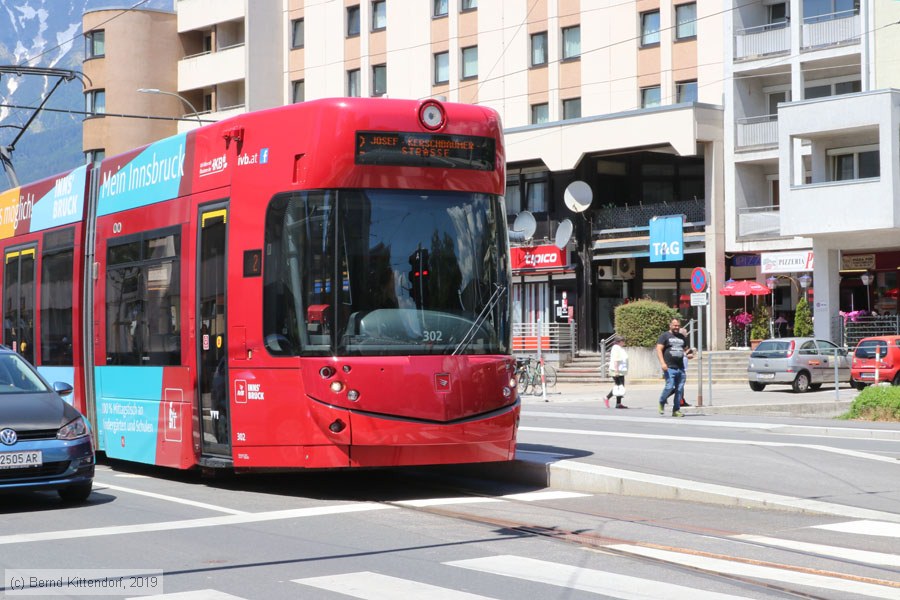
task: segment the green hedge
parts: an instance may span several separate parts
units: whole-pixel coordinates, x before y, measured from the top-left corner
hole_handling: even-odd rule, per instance
[[[841,418],[875,421],[900,421],[900,387],[879,385],[867,387],[859,393],[853,402],[848,413]]]
[[[660,335],[669,329],[669,324],[673,318],[683,319],[678,311],[658,301],[644,299],[623,304],[616,307],[614,314],[616,333],[625,338],[625,345],[639,347],[654,347]]]

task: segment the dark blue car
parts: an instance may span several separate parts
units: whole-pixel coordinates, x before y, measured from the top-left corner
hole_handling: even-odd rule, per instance
[[[0,347],[0,491],[17,490],[56,490],[64,501],[79,502],[86,500],[91,492],[94,473],[95,457],[90,431],[83,416],[61,398],[72,393],[72,387],[66,383],[56,383],[51,387],[26,360],[8,348]]]

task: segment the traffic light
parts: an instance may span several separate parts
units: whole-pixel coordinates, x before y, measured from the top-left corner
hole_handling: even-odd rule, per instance
[[[410,255],[409,260],[411,267],[409,274],[409,278],[411,286],[410,290],[410,294],[416,304],[417,308],[421,308],[428,303],[429,254],[427,249],[418,249]]]

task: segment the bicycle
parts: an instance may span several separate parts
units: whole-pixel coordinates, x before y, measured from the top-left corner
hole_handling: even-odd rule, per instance
[[[557,376],[556,370],[551,365],[543,364],[534,357],[528,357],[526,358],[517,358],[517,363],[516,376],[520,393],[526,394],[531,393],[538,395],[542,393],[545,388],[556,386]],[[541,372],[543,369],[543,379]]]

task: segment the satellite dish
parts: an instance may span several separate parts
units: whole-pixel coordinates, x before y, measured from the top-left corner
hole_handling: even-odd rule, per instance
[[[536,231],[536,221],[533,215],[528,211],[522,211],[517,216],[513,224],[513,230],[522,234],[525,239],[531,239]]]
[[[592,191],[590,186],[584,181],[576,180],[568,185],[564,194],[564,203],[572,212],[579,213],[584,211],[591,205],[592,199]]]
[[[566,247],[572,235],[573,229],[573,224],[569,219],[565,219],[559,223],[555,237],[555,246],[561,250]]]

